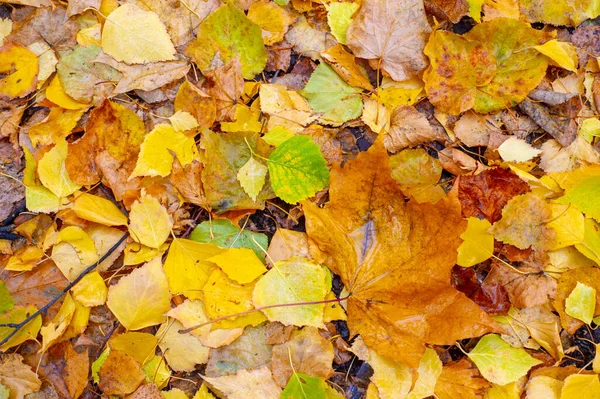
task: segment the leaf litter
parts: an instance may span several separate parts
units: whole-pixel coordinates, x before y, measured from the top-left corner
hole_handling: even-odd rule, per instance
[[[297,0],[199,1],[48,1],[14,0],[0,4],[0,182],[7,192],[0,196],[0,398],[122,398],[136,399],[277,398],[550,398],[599,397],[600,249],[600,88],[597,34],[600,9],[591,1],[508,0],[306,1]]]

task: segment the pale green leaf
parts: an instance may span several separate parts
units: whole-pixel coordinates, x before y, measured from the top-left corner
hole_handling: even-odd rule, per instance
[[[237,176],[237,178],[245,192],[255,201],[258,195],[265,183],[265,179],[268,169],[266,166],[259,162],[253,157],[251,157],[246,164],[239,169]]]

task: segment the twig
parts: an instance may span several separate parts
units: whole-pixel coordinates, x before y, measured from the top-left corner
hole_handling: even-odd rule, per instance
[[[91,272],[101,263],[109,257],[125,240],[130,235],[127,231],[97,262],[87,267],[81,274],[65,287],[62,291],[43,307],[19,323],[16,324],[12,323],[0,324],[0,327],[9,327],[14,329],[10,334],[0,341],[0,347],[8,341],[19,331],[40,314],[45,312],[55,303],[61,298],[84,277]]]

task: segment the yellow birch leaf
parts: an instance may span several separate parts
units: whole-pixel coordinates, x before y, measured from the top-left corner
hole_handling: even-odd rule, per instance
[[[473,266],[488,259],[493,255],[494,245],[494,237],[488,231],[492,224],[486,219],[481,220],[474,217],[467,218],[468,223],[467,228],[460,236],[464,241],[458,248],[458,253],[457,264],[464,267]]]
[[[84,332],[87,328],[91,311],[91,308],[87,307],[80,303],[76,300],[74,300],[75,310],[68,326],[61,338],[60,341],[64,341],[69,340],[78,336]]]
[[[159,389],[163,389],[168,385],[171,375],[171,371],[168,367],[165,360],[162,356],[155,355],[141,367],[146,377],[146,382],[150,383],[154,383]]]
[[[83,278],[71,289],[71,293],[74,299],[85,306],[90,307],[103,305],[106,301],[108,292],[106,285],[103,279],[97,271],[94,271]]]
[[[203,346],[200,340],[189,333],[182,334],[178,331],[184,328],[182,324],[176,320],[172,320],[167,323],[162,324],[156,334],[159,339],[159,345],[171,369],[177,371],[192,372],[197,364],[205,364],[208,360],[209,348]]]
[[[573,206],[551,203],[552,218],[546,225],[554,230],[554,240],[550,250],[555,250],[577,244],[581,243],[584,239],[585,231],[585,219],[583,215],[578,209]]]
[[[143,195],[140,199],[133,203],[131,207],[129,229],[132,237],[135,241],[152,248],[159,248],[167,239],[173,225],[173,220],[164,207],[160,204],[158,200],[149,195]]]
[[[285,34],[289,28],[290,24],[296,19],[291,15],[282,7],[271,1],[261,0],[263,1],[253,2],[249,7],[247,16],[249,20],[261,27],[263,40],[265,45],[272,45],[283,40]]]
[[[137,163],[129,179],[139,176],[166,176],[170,174],[174,158],[173,153],[175,154],[181,166],[189,165],[194,159],[198,158],[198,151],[193,137],[188,137],[180,131],[176,131],[173,126],[166,124],[159,124],[149,133],[145,137],[143,142],[140,147]]]
[[[223,271],[216,269],[210,276],[204,287],[206,315],[211,319],[215,319],[248,311],[254,309],[252,297],[255,284],[239,284],[230,279]],[[213,328],[242,328],[249,325],[256,326],[264,322],[266,318],[261,312],[257,311],[249,314],[226,319],[213,324]]]
[[[98,260],[98,256],[94,242],[90,236],[82,229],[76,226],[67,226],[60,231],[58,235],[58,243],[65,242],[71,245],[76,251],[82,263],[88,265],[92,264]]]
[[[107,226],[114,226],[127,225],[127,218],[119,208],[114,203],[107,199],[87,193],[83,193],[74,200],[72,209],[79,218],[101,224]]]
[[[327,21],[330,28],[331,32],[338,42],[342,44],[346,44],[346,33],[350,24],[353,20],[352,17],[356,12],[360,6],[360,3],[346,2],[333,2],[325,5],[327,10]]]
[[[169,118],[171,124],[175,131],[182,132],[193,129],[199,126],[198,121],[189,113],[185,111],[178,111]]]
[[[215,399],[214,395],[212,395],[211,391],[210,393],[206,384],[202,384],[202,385],[195,394],[193,398],[191,399]]]
[[[223,250],[212,244],[200,243],[192,240],[175,238],[172,242],[163,269],[168,279],[170,292],[173,294],[182,294],[191,299],[195,299],[202,298],[202,290],[210,274],[215,267],[208,259],[213,256],[221,252]]]
[[[288,139],[294,136],[294,134],[284,127],[280,126],[275,126],[266,133],[262,138],[266,142],[272,146],[277,147]]]
[[[577,72],[578,59],[577,52],[573,44],[565,42],[560,42],[556,39],[552,39],[541,45],[534,46],[535,49],[546,56],[557,65],[565,69],[573,72]]]
[[[569,376],[564,380],[564,384],[561,391],[560,399],[595,399],[600,398],[600,382],[597,374],[590,375],[574,374]]]
[[[288,260],[276,262],[273,268],[262,277],[256,284],[253,294],[253,301],[256,308],[274,305],[307,302],[323,301],[330,289],[331,277],[327,269],[305,258],[294,257]],[[278,321],[285,325],[312,326],[319,328],[323,326],[323,317],[324,303],[289,307],[274,307],[263,311],[270,321]]]
[[[129,331],[123,334],[117,335],[111,338],[108,344],[111,350],[113,349],[121,351],[132,357],[142,365],[149,361],[155,354],[155,351],[158,344],[158,339],[153,334]]]
[[[73,317],[75,311],[76,305],[71,295],[67,293],[64,298],[64,300],[57,314],[48,325],[41,327],[40,332],[42,336],[42,345],[39,351],[40,353],[44,352],[61,337],[69,325]]]
[[[252,282],[258,277],[266,272],[267,270],[263,263],[251,249],[247,248],[231,248],[208,259],[210,261],[218,265],[225,273],[231,279],[241,284],[246,284]]]
[[[65,165],[68,149],[66,140],[61,139],[56,142],[56,145],[41,158],[38,163],[38,173],[41,183],[47,188],[56,196],[60,198],[66,197],[71,194],[80,189],[80,185],[74,183],[70,178]]]
[[[565,310],[568,315],[584,322],[589,325],[593,318],[596,305],[596,291],[594,288],[580,282],[577,282],[577,284],[565,301]]]
[[[19,44],[8,43],[0,48],[0,84],[0,98],[5,97],[11,99],[24,96],[28,94],[35,89],[36,83],[36,77],[38,73],[38,58],[33,52]]]
[[[24,342],[31,339],[35,340],[37,337],[42,324],[42,319],[40,314],[22,328],[5,343],[0,348],[0,350],[5,351],[10,348],[19,345]],[[21,306],[15,308],[0,315],[0,323],[19,323],[23,321],[38,310],[34,305],[28,305],[27,307]],[[9,334],[13,332],[13,328],[9,327],[0,327],[0,339],[6,338]]]
[[[91,105],[83,103],[74,100],[73,98],[66,94],[60,82],[59,78],[57,73],[51,81],[49,85],[46,89],[46,98],[55,104],[62,108],[69,110],[75,110],[87,108]]]
[[[102,33],[102,47],[103,51],[118,61],[134,64],[174,60],[176,51],[164,25],[157,14],[151,11],[145,11],[132,3],[125,3],[112,12],[105,21]]]
[[[262,189],[265,183],[265,179],[268,169],[265,165],[259,162],[253,157],[251,156],[247,162],[238,170],[237,179],[246,193],[255,201],[258,195]]]
[[[19,251],[9,258],[4,270],[9,271],[28,271],[33,269],[44,256],[44,251],[35,246],[29,246]]]
[[[32,212],[43,213],[48,213],[57,212],[61,207],[61,199],[54,194],[44,186],[39,185],[37,186],[27,186],[25,189],[25,196],[27,209]]]
[[[136,269],[130,274],[121,278],[117,284],[110,287],[108,291],[107,305],[122,325],[128,330],[137,330],[142,328],[159,324],[165,320],[164,314],[170,310],[170,296],[167,279],[162,269],[160,257],[156,257],[141,267]]]

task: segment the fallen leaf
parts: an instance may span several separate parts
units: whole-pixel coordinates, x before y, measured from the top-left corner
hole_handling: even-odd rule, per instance
[[[438,139],[438,135],[424,115],[417,111],[414,107],[406,106],[399,106],[391,113],[389,131],[384,137],[385,146],[388,151],[394,153],[406,148],[414,146]]]
[[[165,319],[164,315],[170,308],[170,296],[167,279],[162,270],[160,256],[136,269],[130,274],[121,278],[117,284],[109,287],[107,303],[108,308],[112,311],[123,326],[130,330],[136,330],[162,323]]]
[[[394,155],[390,156],[389,163],[392,170],[392,176],[400,186],[402,191],[417,202],[422,203],[426,202],[435,203],[447,195],[445,192],[438,184],[442,174],[442,168],[441,164],[437,159],[430,157],[424,149],[419,148],[417,149],[406,149]]]
[[[253,301],[256,308],[271,306],[271,308],[262,310],[270,321],[278,321],[286,325],[323,327],[323,316],[324,304],[297,305],[290,308],[272,306],[298,303],[323,301],[329,289],[330,275],[322,266],[304,258],[292,258],[288,260],[276,262],[271,270],[266,273],[256,284],[253,293]]]
[[[223,5],[204,19],[200,25],[196,39],[187,47],[186,52],[196,63],[202,72],[210,71],[216,66],[226,64],[238,54],[242,68],[242,73],[245,79],[251,79],[263,70],[266,64],[267,56],[260,27],[248,19],[243,12],[231,5]]]
[[[510,162],[526,162],[534,158],[542,153],[542,151],[534,148],[525,141],[511,136],[498,147],[498,151],[503,160]]]
[[[265,179],[268,169],[268,167],[257,161],[254,157],[252,157],[238,170],[237,178],[245,192],[255,201],[265,183]]]
[[[468,357],[475,363],[483,376],[489,381],[495,384],[504,385],[515,381],[527,374],[530,368],[542,362],[532,357],[523,350],[514,348],[504,341],[496,334],[490,334],[483,337],[472,351],[468,353]]]
[[[321,336],[316,328],[312,327],[306,327],[299,331],[294,331],[290,339],[285,343],[273,346],[273,356],[271,360],[271,369],[273,374],[273,378],[283,389],[295,373],[302,373],[314,377],[319,377],[325,379],[330,378],[333,374],[332,364],[334,357],[334,349],[332,344],[326,339]]]
[[[109,15],[104,24],[102,32],[102,49],[116,60],[132,64],[138,64],[152,62],[173,60],[176,51],[164,26],[156,13],[143,10],[131,3],[127,3],[120,6]],[[131,21],[137,21],[133,25]]]
[[[583,399],[591,399],[600,396],[600,382],[596,374],[590,375],[574,374],[569,376],[564,380],[564,384],[561,390],[561,399],[574,399],[578,398]]]
[[[422,53],[426,38],[431,31],[425,15],[422,1],[413,0],[402,2],[397,2],[386,0],[368,0],[362,3],[361,7],[350,24],[346,33],[348,46],[356,56],[370,60],[378,60],[376,65],[397,81],[405,80],[419,74],[427,65],[427,61]]]
[[[45,120],[30,127],[28,133],[33,145],[36,146],[39,144],[46,145],[54,144],[58,141],[63,139],[70,135],[84,112],[83,110],[65,110],[61,108],[52,108],[48,116]]]
[[[40,333],[42,336],[42,345],[39,351],[41,353],[46,352],[48,348],[59,340],[71,322],[73,318],[76,306],[75,302],[70,294],[67,294],[64,298],[63,302],[58,312],[51,322],[41,328]]]
[[[268,247],[268,239],[266,235],[261,233],[257,233],[249,230],[243,230],[236,226],[231,221],[224,219],[217,219],[215,220],[202,222],[194,229],[190,235],[191,240],[203,243],[209,243],[224,248],[249,248],[253,250],[257,256],[263,259],[264,255],[264,249]]]
[[[248,19],[261,27],[263,40],[265,45],[272,45],[283,40],[284,36],[290,25],[295,19],[287,10],[272,2],[262,1],[251,3],[247,16]]]
[[[197,364],[203,364],[207,362],[209,354],[209,348],[203,346],[200,340],[196,337],[188,333],[179,333],[179,330],[183,329],[183,325],[176,320],[172,320],[162,324],[156,334],[159,340],[158,343],[170,368],[176,371],[183,371],[188,372],[193,371]]]
[[[30,367],[23,363],[23,357],[20,355],[15,353],[13,354],[4,354],[0,360],[0,384],[8,388],[10,392],[8,396],[9,399],[22,399],[29,394],[38,391],[41,387],[42,384],[36,373],[32,371]]]
[[[41,183],[55,195],[60,198],[69,196],[82,187],[75,183],[70,179],[69,174],[66,168],[65,161],[67,157],[67,142],[63,139],[57,141],[55,146],[42,157],[38,163],[38,173]]]
[[[152,248],[158,248],[168,239],[173,223],[172,218],[158,200],[149,195],[144,195],[131,206],[131,211],[129,217],[130,221],[128,226],[132,237],[135,241]]]
[[[222,269],[229,278],[241,284],[246,284],[255,280],[267,271],[263,263],[250,248],[231,248],[206,259],[216,264]]]
[[[10,99],[25,96],[35,89],[36,85],[36,79],[38,72],[38,60],[36,55],[28,49],[19,44],[7,43],[0,48],[0,53],[2,61],[0,64],[0,73],[2,73],[0,81],[0,97],[6,97]]]
[[[576,26],[588,18],[596,18],[600,12],[596,7],[592,6],[589,0],[584,0],[580,3],[572,3],[566,0],[560,0],[551,2],[544,0],[520,0],[520,6],[521,12],[524,18],[531,22],[542,22],[555,25],[563,25]]]
[[[353,20],[353,16],[359,8],[360,4],[356,2],[334,2],[326,5],[327,13],[327,21],[332,34],[340,44],[347,45],[346,35],[349,25]]]
[[[123,396],[133,392],[144,382],[145,378],[140,365],[134,358],[129,355],[117,350],[111,350],[106,359],[103,363],[98,373],[99,377],[99,388],[105,393],[109,395],[118,395]]]
[[[435,395],[441,399],[455,399],[459,398],[470,399],[481,399],[485,390],[490,387],[490,383],[484,379],[478,371],[469,360],[463,358],[456,362],[444,365],[435,387]]]
[[[286,202],[293,204],[312,196],[318,191],[326,187],[329,181],[329,171],[319,148],[308,136],[296,136],[284,142],[272,152],[268,160],[268,165],[272,188],[276,194]]]
[[[257,398],[272,399],[279,399],[282,391],[273,379],[270,370],[265,366],[252,370],[240,370],[232,375],[212,378],[204,376],[202,377],[211,388],[219,391],[226,395],[228,399],[247,399],[248,392],[252,392]]]
[[[405,203],[403,195],[392,178],[387,154],[379,140],[370,149],[345,165],[343,169],[334,165],[329,204],[322,209],[308,202],[303,203],[308,234],[313,243],[311,250],[314,259],[327,265],[334,273],[339,275],[351,295],[347,304],[349,328],[354,333],[359,332],[367,345],[392,359],[406,362],[416,368],[425,349],[424,343],[451,344],[457,339],[480,335],[496,329],[495,325],[481,309],[450,285],[450,271],[455,262],[462,223],[457,198],[447,197],[434,205]],[[345,191],[356,186],[371,188],[354,193],[355,200],[347,203]],[[452,307],[452,316],[445,317],[448,308]]]
[[[458,249],[458,253],[457,264],[464,267],[473,266],[486,260],[492,257],[494,249],[494,237],[488,231],[492,225],[485,219],[481,220],[473,217],[467,219],[468,224],[467,229],[459,236],[464,240]]]
[[[12,347],[19,345],[28,340],[35,340],[42,325],[42,319],[41,315],[38,315],[25,325],[1,346],[0,348],[3,352]],[[4,312],[0,317],[0,323],[21,323],[28,317],[29,317],[38,310],[35,306],[30,305],[28,306],[16,306],[11,310]],[[0,327],[0,338],[5,339],[14,329],[10,327]]]
[[[127,225],[127,218],[119,208],[114,203],[107,199],[86,193],[82,193],[74,200],[72,209],[76,214],[80,218],[107,226],[116,226]]]
[[[109,340],[108,345],[111,351],[116,350],[130,356],[137,361],[141,365],[147,363],[154,355],[159,340],[153,334],[129,331],[125,333],[114,336]]]
[[[553,39],[541,45],[533,46],[537,50],[551,59],[554,63],[567,70],[574,72],[577,70],[578,59],[575,47],[570,43],[556,41],[558,40]]]

